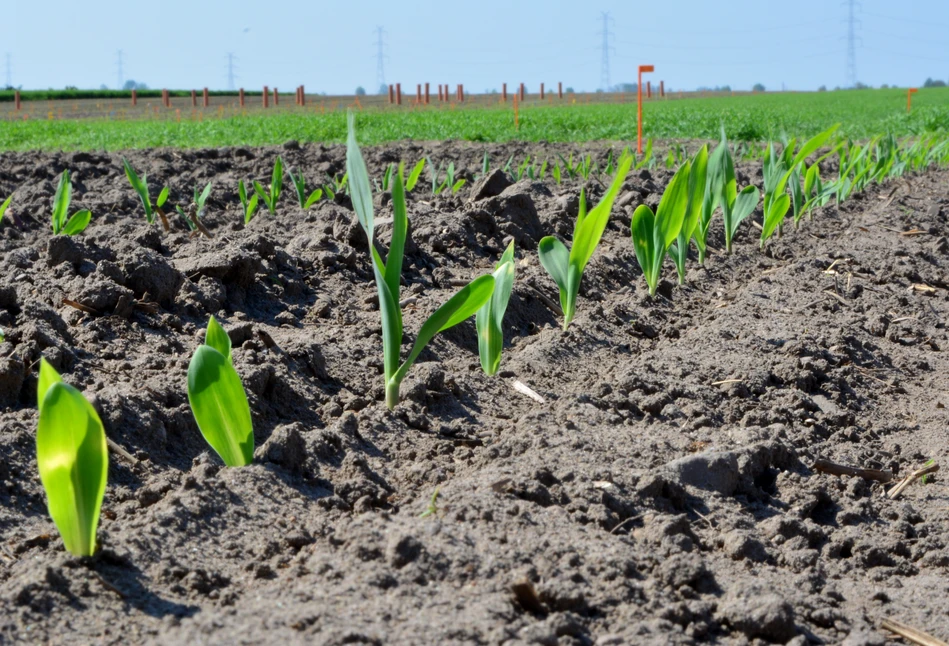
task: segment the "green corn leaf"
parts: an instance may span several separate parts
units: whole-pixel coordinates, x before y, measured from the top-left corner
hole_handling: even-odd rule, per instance
[[[247,225],[252,219],[256,211],[258,205],[259,197],[256,193],[250,199],[245,210],[245,214],[244,221]]]
[[[581,187],[578,206],[578,213],[574,230],[578,230],[587,214],[587,205],[585,195],[585,188]]]
[[[629,156],[620,161],[619,169],[606,193],[597,205],[583,217],[576,228],[570,254],[570,263],[575,265],[581,274],[592,256],[599,242],[607,223],[616,197],[630,169],[632,160]]]
[[[560,185],[562,179],[561,172],[561,168],[559,163],[555,163],[551,173],[557,184]]]
[[[568,276],[570,263],[569,252],[564,244],[558,239],[552,236],[548,236],[541,239],[538,246],[539,259],[542,265],[557,285],[559,289],[561,307],[566,315],[568,309],[567,305],[568,295]]]
[[[548,167],[548,161],[549,160],[545,159],[542,164],[539,171],[539,176],[540,180],[544,180]]]
[[[782,193],[771,201],[764,216],[760,238],[761,247],[763,248],[765,243],[773,234],[777,228],[783,221],[791,205],[791,197],[786,193]]]
[[[60,177],[53,203],[52,224],[52,229],[54,234],[60,234],[65,226],[69,207],[71,199],[71,184],[68,170],[64,170]]]
[[[164,186],[157,199],[156,204],[158,208],[163,207],[167,200],[169,196],[169,188],[166,186]]]
[[[259,199],[263,201],[272,216],[275,212],[273,199],[268,195],[263,187],[256,179],[253,183],[254,190]]]
[[[308,209],[322,198],[323,194],[323,189],[315,189],[309,196],[305,202],[303,206],[304,210]]]
[[[658,274],[652,269],[662,261],[657,262],[657,254],[659,254],[659,246],[655,237],[656,229],[655,215],[648,205],[643,204],[637,207],[633,214],[631,222],[631,233],[634,249],[634,253],[645,277],[650,295],[654,294],[658,284]]]
[[[657,240],[663,244],[663,253],[675,240],[683,224],[689,199],[689,181],[691,166],[690,162],[685,162],[678,170],[663,193],[656,211],[656,225],[658,229],[658,235]]]
[[[139,196],[144,208],[147,222],[151,224],[155,221],[151,202],[148,193],[147,182],[144,178],[140,178],[127,160],[123,157],[122,159],[125,173],[129,181],[133,188]]]
[[[54,369],[41,359],[41,377],[38,390],[40,409],[37,437],[37,460],[41,482],[47,494],[49,513],[61,535],[66,549],[75,556],[92,556],[96,547],[96,533],[107,479],[108,459],[106,438],[102,424],[95,410],[77,389],[62,382]]]
[[[452,194],[456,193],[465,185],[466,181],[465,179],[459,179],[452,185],[451,190]]]
[[[241,203],[245,208],[245,214],[248,202],[246,190],[243,180],[239,180],[238,190],[239,198]]]
[[[37,386],[37,410],[42,409],[44,397],[53,384],[63,382],[60,376],[56,371],[46,360],[45,358],[41,358]]]
[[[68,236],[76,235],[84,231],[90,222],[92,215],[89,210],[80,210],[71,216],[62,230],[62,233]]]
[[[393,165],[389,164],[386,168],[383,178],[382,186],[382,190],[385,191],[389,189],[391,178],[393,171]],[[400,169],[400,175],[402,174]]]
[[[278,156],[275,163],[272,175],[271,186],[271,198],[274,204],[275,204],[281,194],[283,183],[283,163],[281,157]]]
[[[351,111],[348,115],[348,130],[346,166],[351,183],[351,195],[353,206],[360,224],[367,235],[371,249],[373,245],[374,235],[374,219],[372,197],[368,171],[356,141],[355,134],[354,116]]]
[[[249,404],[239,376],[227,357],[210,345],[201,345],[194,353],[188,372],[188,399],[200,431],[208,443],[218,454],[227,466],[244,466],[253,460],[254,440]]]
[[[494,376],[499,368],[503,346],[503,320],[511,294],[515,277],[514,248],[514,241],[512,240],[497,265],[494,274],[495,284],[492,296],[476,313],[476,326],[478,334],[480,360],[484,373]]]
[[[684,218],[675,242],[670,248],[670,253],[675,263],[680,284],[684,284],[685,274],[685,265],[687,260],[690,241],[702,217],[706,194],[708,190],[707,173],[709,155],[707,144],[698,151],[692,161],[689,176],[687,205]]]
[[[397,384],[403,381],[409,369],[421,352],[436,334],[452,327],[466,320],[475,314],[491,296],[494,290],[495,282],[493,275],[485,275],[474,280],[458,292],[428,318],[420,330],[408,357],[392,378]]]
[[[732,225],[730,238],[733,239],[734,235],[737,231],[738,225],[754,211],[757,206],[760,199],[760,192],[758,188],[754,186],[747,186],[737,196],[734,202],[734,206],[732,212]]]
[[[406,192],[410,192],[413,190],[417,183],[425,166],[426,160],[423,158],[417,162],[410,174],[405,184],[405,188]],[[486,159],[487,157],[487,153],[485,153]]]
[[[4,216],[6,212],[12,201],[12,194],[0,205],[0,224],[2,224]]]
[[[296,176],[291,168],[288,172],[297,195],[299,204],[305,210],[306,197],[305,178],[302,171]]]
[[[393,224],[392,238],[385,266],[385,281],[392,296],[396,302],[400,302],[400,285],[405,245],[408,227],[408,223],[404,190],[401,175],[397,173],[392,186]]]
[[[219,352],[231,363],[231,341],[229,336],[220,324],[216,321],[215,317],[211,316],[206,333],[205,344],[213,348]]]

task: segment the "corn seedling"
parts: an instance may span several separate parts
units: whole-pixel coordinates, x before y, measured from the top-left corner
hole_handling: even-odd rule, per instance
[[[587,154],[577,165],[577,171],[584,181],[588,181],[595,168],[595,164],[593,163],[591,155]]]
[[[741,222],[751,214],[757,206],[760,195],[759,190],[751,184],[738,193],[733,161],[723,128],[721,141],[719,145],[724,147],[721,162],[721,197],[719,201],[723,213],[726,253],[730,254],[732,250],[732,242]]]
[[[200,224],[199,219],[203,217],[205,209],[206,202],[210,195],[212,188],[212,181],[208,183],[201,192],[196,186],[193,193],[193,200],[187,212],[177,205],[176,210],[191,231],[202,229],[203,225]]]
[[[335,200],[336,193],[342,193],[345,191],[348,184],[348,174],[344,173],[341,179],[338,175],[330,178],[331,184],[324,185],[324,190],[329,200]]]
[[[323,192],[322,188],[317,188],[308,195],[306,193],[305,178],[301,170],[296,176],[291,168],[288,172],[295,189],[301,209],[306,210],[311,206],[322,198]]]
[[[149,193],[147,182],[147,174],[144,174],[140,177],[125,158],[122,159],[126,176],[133,188],[139,196],[145,210],[146,220],[149,224],[153,224],[156,207],[160,210],[163,206],[168,196],[168,188],[166,187],[161,191],[155,206],[153,207]]]
[[[270,189],[268,193],[258,181],[253,181],[254,190],[267,207],[270,214],[275,216],[275,207],[281,193],[283,184],[283,164],[282,159],[278,156],[276,160],[272,174]]]
[[[255,214],[257,209],[259,198],[255,192],[248,200],[248,198],[245,185],[243,180],[239,180],[238,191],[241,204],[243,209],[244,223],[247,224],[251,221]]]
[[[575,178],[579,173],[580,161],[574,164],[573,159],[573,153],[571,152],[568,159],[565,159],[562,155],[558,154],[562,167],[567,173],[568,177],[571,179]]]
[[[725,157],[729,152],[727,141],[723,140],[708,157],[706,172],[706,186],[702,202],[700,217],[693,234],[698,252],[698,263],[703,266],[707,253],[707,238],[710,225],[714,213],[721,203],[725,182]]]
[[[4,220],[4,216],[12,201],[12,194],[0,205],[0,224],[1,226]]]
[[[559,162],[555,162],[555,164],[551,172],[552,176],[556,182],[558,186],[561,185],[562,180],[561,167]]]
[[[425,510],[418,516],[421,519],[438,514],[438,508],[437,504],[440,493],[439,492],[439,487],[436,487]]]
[[[803,208],[803,197],[800,186],[800,165],[827,142],[840,125],[836,124],[827,130],[815,136],[802,145],[801,149],[795,154],[796,140],[791,140],[785,148],[783,154],[779,156],[775,152],[773,144],[769,143],[764,160],[764,173],[765,193],[763,203],[763,220],[760,241],[761,248],[781,225],[791,206],[794,187],[790,196],[786,191],[788,182],[794,179],[797,184],[797,194],[793,199],[798,200],[797,209]]]
[[[54,199],[52,217],[52,230],[54,235],[63,234],[69,236],[81,233],[88,225],[91,220],[91,211],[83,209],[67,218],[70,204],[72,187],[68,170],[64,170],[60,178]]]
[[[38,465],[40,478],[47,495],[49,512],[60,533],[67,550],[75,556],[91,556],[96,550],[96,533],[107,479],[108,463],[107,443],[102,423],[94,408],[77,389],[63,382],[58,373],[45,359],[41,359],[37,391],[39,411],[39,420],[36,439]]]
[[[577,297],[584,269],[592,256],[600,240],[608,222],[614,200],[631,167],[632,159],[629,155],[622,157],[619,162],[619,168],[608,190],[597,206],[587,214],[584,191],[581,190],[580,203],[573,236],[573,241],[570,251],[557,237],[547,236],[539,242],[539,257],[542,265],[554,280],[559,289],[560,302],[564,317],[564,330],[568,327],[575,314]]]
[[[662,265],[668,250],[679,234],[689,206],[691,162],[687,161],[678,170],[666,188],[655,213],[648,205],[641,205],[634,211],[631,226],[631,234],[636,257],[646,280],[650,296],[654,296],[658,286]]]
[[[205,439],[227,466],[243,466],[252,462],[254,449],[254,437],[249,405],[241,380],[232,363],[230,337],[212,315],[209,322],[204,343],[196,349],[189,366],[188,375],[188,397],[190,406],[200,431]]]
[[[393,213],[393,234],[385,263],[375,245],[374,232],[374,217],[371,188],[367,169],[355,137],[354,117],[351,112],[348,117],[347,170],[350,178],[352,202],[359,222],[367,236],[377,290],[382,323],[382,331],[386,404],[391,411],[398,403],[400,385],[421,352],[436,334],[462,322],[476,313],[491,297],[495,282],[493,275],[481,276],[464,287],[431,315],[422,326],[407,359],[400,364],[403,327],[400,300],[400,284],[404,250],[408,227],[403,180],[399,172],[393,179],[392,197]]]
[[[655,162],[653,155],[653,139],[648,138],[642,159],[635,163],[634,170],[639,170],[645,167],[652,167]]]
[[[708,189],[707,172],[709,158],[707,144],[698,151],[692,160],[688,178],[688,188],[687,205],[681,227],[672,246],[668,250],[676,266],[679,284],[685,284],[685,266],[687,259],[690,242],[697,228],[702,215]]]
[[[514,241],[512,240],[496,266],[494,274],[495,285],[491,298],[476,312],[476,325],[478,336],[480,361],[484,372],[489,375],[495,375],[499,367],[503,346],[503,319],[510,297],[515,276]]]

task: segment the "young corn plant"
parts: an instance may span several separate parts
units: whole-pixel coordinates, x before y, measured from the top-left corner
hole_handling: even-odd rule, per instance
[[[765,192],[763,204],[763,220],[759,246],[763,249],[767,241],[781,225],[791,206],[792,198],[786,191],[788,182],[796,177],[799,207],[803,207],[803,197],[800,193],[800,165],[827,142],[840,125],[836,124],[827,130],[815,136],[802,145],[798,153],[794,154],[796,143],[794,139],[789,143],[780,157],[776,155],[773,144],[769,144],[764,161],[764,170]]]
[[[619,167],[608,190],[597,206],[587,213],[584,193],[581,189],[580,203],[570,251],[557,237],[547,236],[539,242],[539,257],[542,265],[551,276],[559,288],[560,303],[564,316],[564,329],[567,329],[575,314],[577,297],[584,269],[592,256],[600,240],[608,222],[613,203],[632,165],[632,157],[625,155],[619,160]]]
[[[723,140],[708,157],[706,172],[706,186],[701,207],[701,213],[693,234],[698,252],[698,263],[703,266],[707,255],[707,237],[712,218],[722,199],[725,182],[725,155],[729,153],[727,142]]]
[[[53,204],[52,219],[52,230],[54,235],[62,234],[70,236],[79,234],[87,227],[91,220],[91,211],[83,209],[68,217],[68,213],[71,200],[71,192],[72,188],[68,169],[64,171],[60,177]]]
[[[484,372],[488,375],[494,375],[499,368],[503,346],[503,319],[510,297],[515,276],[514,241],[512,240],[497,264],[494,273],[495,286],[491,298],[476,312],[476,326],[478,334],[480,360]]]
[[[690,242],[699,224],[702,214],[708,188],[707,179],[708,162],[709,158],[707,144],[696,153],[692,160],[688,178],[688,199],[684,217],[675,241],[669,248],[669,253],[675,264],[677,270],[679,285],[685,284],[685,268]]]
[[[254,438],[249,404],[241,380],[232,363],[230,337],[212,315],[209,321],[204,344],[197,348],[190,363],[188,373],[188,398],[191,409],[202,435],[227,466],[243,466],[253,462]]]
[[[259,196],[255,193],[248,198],[246,188],[243,180],[239,180],[238,191],[240,200],[243,210],[244,223],[247,224],[252,220],[256,212],[258,206]]]
[[[148,224],[153,224],[155,213],[158,212],[166,223],[161,210],[167,199],[169,192],[168,186],[163,188],[158,197],[155,206],[153,207],[149,193],[147,182],[147,174],[144,174],[140,177],[126,159],[122,159],[126,176],[133,188],[139,196],[143,206]]]
[[[212,182],[208,183],[201,192],[196,186],[193,193],[193,201],[187,212],[177,205],[175,209],[191,231],[195,231],[204,226],[198,221],[204,214],[206,202],[210,195],[212,188]]]
[[[760,196],[758,188],[753,185],[748,186],[738,192],[734,164],[723,128],[720,146],[725,146],[721,162],[721,191],[719,204],[722,208],[726,249],[726,253],[731,254],[734,237],[741,222],[749,216],[757,206]]]
[[[254,190],[267,207],[270,214],[275,216],[275,208],[283,187],[283,164],[282,159],[278,156],[276,160],[272,174],[271,183],[269,192],[256,180],[253,182]]]
[[[322,198],[323,192],[322,188],[317,188],[308,195],[306,193],[305,178],[301,170],[296,176],[291,168],[288,172],[297,194],[300,207],[304,210],[308,209]]]
[[[375,226],[371,187],[367,168],[356,141],[354,116],[351,112],[348,117],[348,134],[346,163],[350,181],[352,202],[359,222],[367,236],[377,290],[382,324],[383,355],[386,406],[391,410],[398,404],[401,383],[422,351],[435,335],[464,321],[473,315],[491,298],[496,283],[493,275],[481,276],[464,287],[431,315],[422,326],[407,359],[400,363],[403,326],[400,299],[400,282],[408,225],[403,180],[399,172],[393,179],[392,195],[393,215],[393,232],[389,250],[385,262],[375,245],[374,230]]]
[[[665,190],[655,213],[648,205],[641,205],[634,211],[631,226],[631,233],[635,255],[644,275],[650,296],[654,296],[658,286],[663,262],[670,247],[677,238],[682,227],[690,201],[690,177],[692,162],[686,161],[677,171]]]
[[[0,224],[1,226],[4,220],[4,216],[12,201],[12,194],[7,199],[0,204]]]
[[[348,174],[345,174],[340,178],[336,176],[330,178],[331,184],[324,184],[324,191],[329,200],[335,200],[336,193],[342,193],[347,189],[348,183]]]
[[[41,359],[37,389],[39,418],[36,440],[39,475],[47,495],[48,509],[68,551],[75,556],[92,556],[96,549],[96,533],[107,479],[108,463],[107,443],[102,423],[94,408],[77,389],[63,382],[58,373],[45,359]]]

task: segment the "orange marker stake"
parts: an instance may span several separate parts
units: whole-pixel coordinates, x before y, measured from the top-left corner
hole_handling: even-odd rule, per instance
[[[918,92],[918,88],[909,88],[907,95],[907,112],[909,113],[911,110],[911,100],[914,93]]]
[[[654,72],[654,65],[639,65],[638,70],[637,97],[637,154],[643,154],[642,139],[642,105],[643,101],[642,84],[642,74]]]

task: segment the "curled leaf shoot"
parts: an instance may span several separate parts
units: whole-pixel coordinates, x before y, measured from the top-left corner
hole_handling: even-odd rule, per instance
[[[288,173],[294,186],[300,206],[303,210],[307,210],[311,206],[322,198],[323,190],[319,188],[315,190],[308,195],[306,193],[305,178],[301,170],[299,174],[295,174],[291,168]]]
[[[598,245],[609,219],[613,203],[632,165],[632,157],[624,154],[619,161],[619,167],[608,190],[596,207],[587,214],[584,191],[581,191],[580,205],[574,230],[572,246],[570,250],[555,236],[547,236],[539,242],[539,256],[541,264],[551,276],[559,288],[560,302],[564,317],[564,329],[567,329],[576,312],[576,303],[583,272]]]
[[[48,509],[68,551],[77,556],[90,556],[96,551],[96,535],[107,478],[108,462],[107,445],[103,426],[94,408],[77,389],[65,383],[45,359],[41,359],[37,393],[40,413],[37,434],[37,460],[40,478],[47,495]]]
[[[68,169],[63,171],[60,177],[54,199],[52,217],[52,230],[55,235],[63,234],[70,236],[80,233],[86,228],[91,220],[91,212],[87,210],[81,210],[68,217],[72,188]]]
[[[204,344],[197,348],[190,363],[188,373],[188,399],[195,419],[204,438],[227,466],[245,466],[253,461],[254,441],[252,422],[248,400],[239,376],[232,364],[230,338],[212,315],[209,322]]]
[[[244,213],[244,221],[245,225],[251,221],[255,214],[258,206],[259,196],[255,193],[248,199],[246,188],[243,180],[239,180],[238,190],[240,199]]]
[[[476,323],[479,345],[479,355],[482,368],[487,375],[494,375],[499,369],[503,347],[503,319],[511,294],[515,277],[514,244],[513,239],[497,264],[494,273],[495,285],[492,297],[476,312]]]
[[[129,181],[133,188],[139,196],[144,208],[146,217],[146,221],[150,224],[154,224],[154,211],[148,191],[147,178],[146,174],[139,176],[127,160],[123,156],[122,160],[125,173]]]
[[[481,276],[465,286],[440,307],[424,322],[406,360],[400,363],[403,334],[402,313],[400,307],[400,283],[408,225],[405,201],[405,190],[401,172],[395,173],[392,179],[393,231],[388,254],[385,262],[376,246],[374,235],[374,218],[370,178],[355,136],[354,114],[348,115],[348,132],[346,161],[351,197],[358,221],[367,236],[381,314],[386,404],[391,411],[398,403],[401,383],[422,351],[435,335],[460,323],[474,315],[493,294],[495,279],[492,275]]]
[[[254,189],[256,193],[266,206],[271,215],[275,215],[275,210],[276,204],[282,191],[283,181],[283,163],[281,157],[277,156],[272,174],[269,192],[256,180],[253,183]]]

